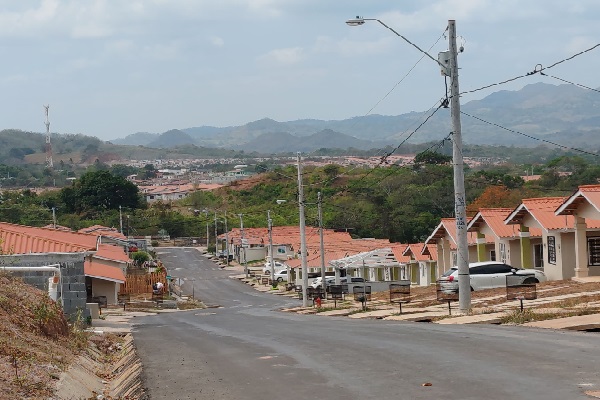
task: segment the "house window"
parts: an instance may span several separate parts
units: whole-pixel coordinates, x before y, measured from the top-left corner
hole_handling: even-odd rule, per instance
[[[588,249],[589,265],[597,266],[600,265],[600,237],[588,237]]]
[[[495,250],[491,250],[490,253],[490,261],[496,261],[496,252]]]
[[[506,248],[506,244],[504,243],[500,243],[499,246],[500,257],[500,261],[503,263],[506,263],[507,259]]]
[[[542,244],[537,244],[533,246],[534,251],[533,252],[533,258],[534,268],[543,268],[543,248]]]
[[[451,255],[452,262],[452,266],[457,266],[457,252],[452,252]]]
[[[547,237],[548,249],[548,262],[551,264],[556,264],[556,256],[555,237],[553,236],[549,236]]]

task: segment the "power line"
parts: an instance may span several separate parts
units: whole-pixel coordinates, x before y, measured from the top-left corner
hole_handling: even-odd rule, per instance
[[[553,145],[564,149],[576,151],[581,153],[590,155],[598,157],[599,154],[576,148],[567,146],[554,142],[544,139],[539,138],[516,130],[505,127],[496,123],[491,122],[465,112],[461,110],[461,114],[465,115],[485,123],[516,134],[535,140]]]
[[[540,74],[543,76],[547,76],[554,79],[561,81],[565,83],[580,87],[586,89],[600,93],[600,90],[589,87],[585,85],[566,80],[552,75],[541,72]]]
[[[496,86],[505,84],[511,82],[515,81],[522,78],[534,75],[548,69],[550,69],[560,64],[573,59],[577,57],[593,50],[600,46],[600,43],[595,45],[580,52],[556,62],[547,67],[543,67],[541,64],[537,64],[533,71],[528,72],[525,74],[521,75],[508,79],[498,82],[486,85],[475,89],[464,91],[459,94],[460,96],[476,92]]]

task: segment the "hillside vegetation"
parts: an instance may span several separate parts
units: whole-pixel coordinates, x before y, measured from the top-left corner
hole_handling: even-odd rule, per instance
[[[62,371],[66,369],[80,350],[87,345],[87,336],[78,326],[69,326],[59,305],[50,299],[47,294],[5,273],[0,273],[0,399],[49,399],[54,391],[54,386]]]

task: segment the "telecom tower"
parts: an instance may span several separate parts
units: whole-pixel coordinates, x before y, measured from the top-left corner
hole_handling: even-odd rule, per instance
[[[51,143],[49,125],[50,127],[49,116],[49,105],[44,105],[45,113],[46,136],[45,144],[46,160],[46,167],[49,168],[53,168],[52,151],[52,147]]]

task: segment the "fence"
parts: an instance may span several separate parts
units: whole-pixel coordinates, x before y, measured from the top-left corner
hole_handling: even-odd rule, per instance
[[[152,293],[152,287],[154,283],[161,282],[166,290],[167,284],[166,273],[162,272],[156,272],[154,273],[150,273],[143,275],[127,275],[125,283],[121,285],[119,294],[137,294]]]

